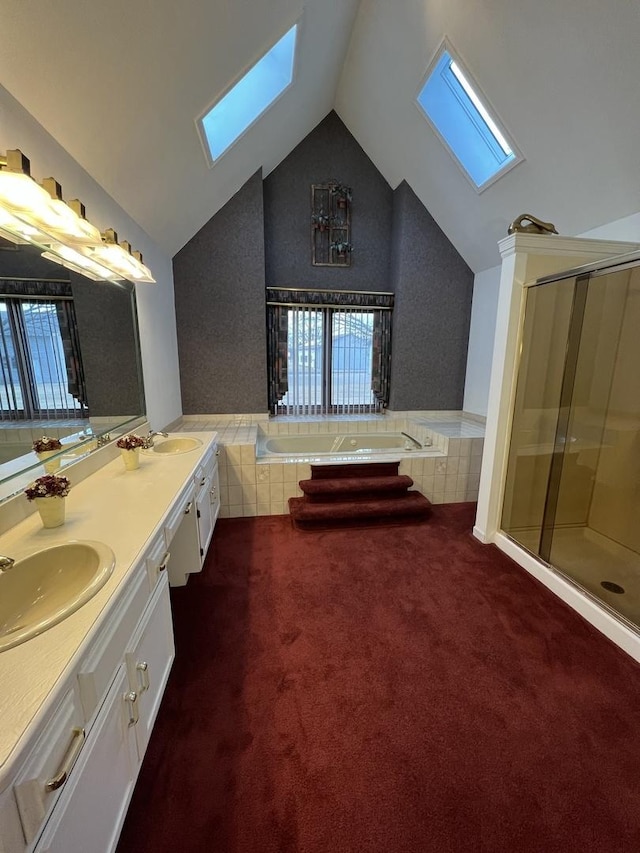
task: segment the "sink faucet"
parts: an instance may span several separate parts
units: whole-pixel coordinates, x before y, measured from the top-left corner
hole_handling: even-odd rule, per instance
[[[16,561],[12,558],[4,555],[0,555],[0,574],[12,568],[15,562]]]
[[[168,433],[161,431],[156,431],[151,428],[145,439],[144,449],[151,449],[154,445],[154,437],[160,435],[164,437],[168,437]]]

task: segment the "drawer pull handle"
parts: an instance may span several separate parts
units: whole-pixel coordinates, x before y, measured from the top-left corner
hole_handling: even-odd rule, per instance
[[[74,727],[72,731],[72,738],[71,743],[63,760],[62,766],[57,774],[45,783],[45,789],[48,793],[59,789],[66,782],[73,767],[77,759],[84,742],[85,736],[85,730],[80,727]]]
[[[216,489],[217,488],[213,487],[210,492],[211,497],[215,498],[217,496]]]
[[[205,477],[203,477],[200,482],[200,486],[204,486],[206,484],[207,480],[207,478]]]
[[[169,561],[171,556],[170,551],[167,551],[162,558],[161,562],[158,568],[159,573],[166,570]]]
[[[131,691],[124,696],[125,700],[129,706],[129,715],[128,726],[130,727],[137,724],[139,720],[139,711],[137,702],[138,698],[138,694],[135,691]]]
[[[216,449],[215,454],[215,456],[219,457],[220,455],[220,449]]]
[[[148,690],[150,686],[150,683],[148,669],[148,664],[145,660],[137,663],[136,668],[137,672],[141,674],[142,678],[137,680],[139,680],[139,686],[140,694]]]
[[[187,514],[190,514],[192,507],[192,501],[188,501],[190,502],[186,505],[184,512],[185,516]]]

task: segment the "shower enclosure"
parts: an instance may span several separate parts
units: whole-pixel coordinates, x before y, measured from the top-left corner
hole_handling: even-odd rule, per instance
[[[541,280],[527,288],[525,316],[507,467],[501,526],[507,535],[638,629],[640,625],[640,261],[631,264]]]

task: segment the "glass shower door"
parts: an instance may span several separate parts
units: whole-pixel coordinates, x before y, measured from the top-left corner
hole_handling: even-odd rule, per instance
[[[568,344],[563,393],[560,406],[557,440],[562,443],[562,452],[553,458],[541,542],[541,557],[636,625],[640,625],[640,268],[635,268],[594,275],[577,285]]]
[[[528,292],[503,506],[502,528],[508,535],[638,627],[640,623],[640,267],[551,282],[529,288]]]

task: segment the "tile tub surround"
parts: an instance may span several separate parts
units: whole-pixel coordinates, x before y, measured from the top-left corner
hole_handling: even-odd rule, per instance
[[[477,499],[484,438],[484,424],[459,412],[412,412],[370,416],[316,416],[298,417],[286,416],[270,419],[266,416],[246,415],[217,415],[184,416],[173,428],[184,432],[207,429],[216,431],[220,447],[219,466],[221,506],[220,518],[288,514],[288,497],[301,497],[298,481],[310,478],[310,460],[286,457],[256,458],[256,445],[259,435],[301,435],[406,431],[422,443],[432,442],[424,452],[414,451],[401,460],[400,473],[411,476],[416,490],[421,491],[433,504],[473,501]]]

